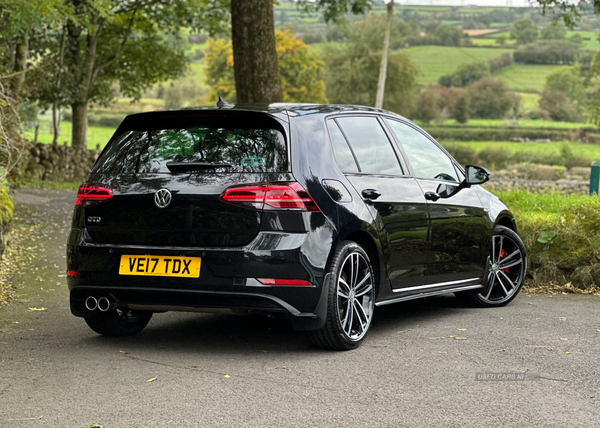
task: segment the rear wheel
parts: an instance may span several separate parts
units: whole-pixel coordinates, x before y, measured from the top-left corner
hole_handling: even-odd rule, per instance
[[[355,242],[345,241],[340,244],[335,254],[329,272],[328,281],[324,286],[329,287],[328,296],[327,318],[325,324],[321,329],[309,332],[310,340],[316,347],[337,350],[348,350],[357,348],[367,333],[373,316],[375,295],[375,280],[372,266],[368,255],[362,247]]]
[[[137,334],[146,327],[152,316],[152,312],[142,311],[135,311],[128,308],[120,309],[120,308],[103,312],[99,312],[93,317],[85,318],[85,321],[92,330],[100,334],[108,336],[128,336]]]
[[[493,234],[491,252],[488,260],[487,275],[483,291],[457,293],[457,297],[476,307],[497,307],[507,305],[516,297],[524,282],[527,268],[527,257],[526,250],[519,236],[511,229],[501,226],[497,226]]]

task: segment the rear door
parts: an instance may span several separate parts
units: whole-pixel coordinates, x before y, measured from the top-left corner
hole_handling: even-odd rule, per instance
[[[448,154],[426,135],[416,128],[396,120],[385,119],[398,141],[427,200],[430,222],[429,238],[430,248],[426,272],[428,284],[441,284],[472,280],[477,280],[483,276],[487,251],[484,251],[485,238],[489,228],[484,210],[475,190],[471,188],[458,189],[459,183],[463,181],[464,177]]]
[[[240,246],[249,243],[260,230],[261,212],[222,202],[219,197],[227,187],[239,184],[289,180],[288,153],[283,126],[267,115],[255,116],[251,123],[233,118],[227,119],[222,112],[214,118],[204,113],[198,117],[180,118],[159,118],[155,120],[139,121],[127,129],[120,129],[120,134],[103,153],[92,170],[91,180],[111,186],[114,196],[110,202],[85,208],[86,227],[90,235],[97,243],[110,244],[162,246],[202,246],[215,247]],[[170,202],[163,207],[157,192],[163,189],[170,193]]]
[[[337,164],[350,182],[372,210],[375,223],[379,229],[385,260],[386,269],[393,288],[399,288],[424,284],[425,279],[427,235],[427,208],[420,187],[414,179],[405,175],[406,168],[402,163],[379,119],[374,116],[344,116],[328,120],[328,127],[333,146]]]

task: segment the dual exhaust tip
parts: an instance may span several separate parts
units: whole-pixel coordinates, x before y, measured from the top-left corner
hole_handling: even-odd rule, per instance
[[[97,298],[93,296],[88,296],[85,301],[85,306],[89,311],[93,311],[97,309],[104,312],[115,309],[117,305],[115,301],[111,301],[108,297],[103,297]]]

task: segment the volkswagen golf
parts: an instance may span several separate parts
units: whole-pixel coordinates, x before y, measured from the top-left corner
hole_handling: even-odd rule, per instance
[[[470,305],[489,308],[506,305],[517,296],[526,275],[526,253],[510,211],[498,198],[479,186],[490,178],[487,170],[479,166],[460,166],[433,138],[409,120],[393,113],[362,106],[273,104],[269,106],[151,112],[128,116],[116,131],[78,191],[67,249],[67,271],[71,311],[101,335],[124,336],[139,333],[155,312],[226,310],[237,314],[280,313],[289,318],[294,329],[305,330],[316,347],[339,350],[354,349],[364,340],[377,307],[417,298],[452,293]]]

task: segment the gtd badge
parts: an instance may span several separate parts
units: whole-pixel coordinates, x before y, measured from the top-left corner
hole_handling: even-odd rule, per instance
[[[154,199],[155,205],[159,208],[165,208],[170,204],[172,197],[172,196],[171,192],[167,189],[164,188],[159,190],[155,193]]]

